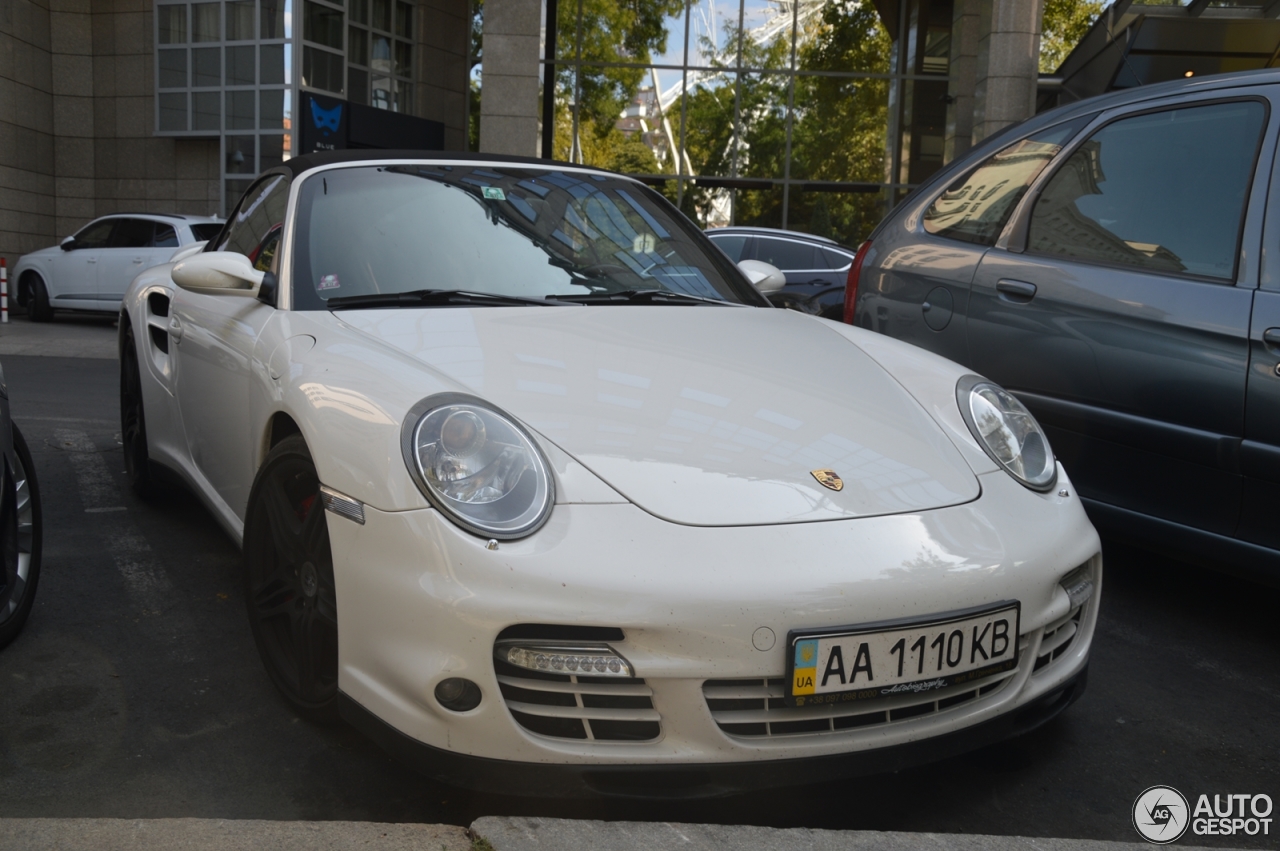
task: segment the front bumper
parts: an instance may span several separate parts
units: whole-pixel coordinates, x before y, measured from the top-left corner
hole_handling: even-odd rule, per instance
[[[771,527],[699,528],[667,523],[627,504],[559,505],[537,535],[490,550],[430,509],[388,513],[366,507],[366,525],[329,516],[339,607],[339,682],[348,714],[372,716],[396,735],[361,722],[374,737],[405,751],[401,737],[429,752],[609,777],[611,772],[701,772],[709,764],[750,770],[779,783],[776,767],[785,764],[843,764],[838,754],[877,767],[880,751],[946,756],[939,742],[967,729],[1017,730],[1021,722],[1003,721],[1058,695],[1083,672],[1096,618],[1101,569],[1097,537],[1075,498],[1029,492],[1001,472],[981,477],[983,493],[975,502],[923,513]],[[883,723],[856,727],[838,722],[804,734],[770,723],[764,736],[739,735],[716,714],[712,692],[719,682],[757,681],[760,689],[783,674],[787,630],[909,618],[986,604],[999,599],[1018,599],[1022,606],[1020,667],[1005,681],[967,697],[949,696],[924,712],[887,698]],[[533,733],[514,716],[494,668],[493,644],[500,632],[517,623],[619,628],[626,639],[609,643],[629,661],[652,694],[652,711],[661,718],[661,735],[645,741],[577,740]],[[484,698],[477,708],[461,714],[445,710],[432,697],[436,684],[451,676],[477,682]],[[1093,565],[1095,589],[1091,604],[1074,611],[1058,580],[1085,562]],[[777,645],[758,650],[752,636],[763,627],[773,631]]]
[[[1055,688],[1013,711],[973,726],[931,738],[868,751],[751,763],[746,765],[719,763],[668,765],[549,765],[469,756],[430,746],[402,734],[345,694],[339,694],[341,716],[400,762],[428,777],[444,783],[488,793],[538,797],[571,797],[594,795],[635,798],[710,798],[758,789],[817,783],[902,770],[964,754],[1032,731],[1052,720],[1081,696],[1087,686],[1087,664]]]

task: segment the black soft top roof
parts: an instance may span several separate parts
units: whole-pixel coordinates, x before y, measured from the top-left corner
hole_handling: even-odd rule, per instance
[[[389,160],[463,161],[492,163],[496,162],[547,167],[583,168],[583,166],[553,160],[488,153],[410,150],[355,149],[314,153],[291,158],[283,163],[282,167],[290,172],[295,177],[313,168],[342,163],[375,162]]]

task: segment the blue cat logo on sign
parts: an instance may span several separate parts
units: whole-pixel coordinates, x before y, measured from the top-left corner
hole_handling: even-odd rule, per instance
[[[311,110],[314,126],[327,136],[338,131],[340,125],[342,109],[342,103],[338,104],[329,109],[323,109],[317,100],[311,99]]]

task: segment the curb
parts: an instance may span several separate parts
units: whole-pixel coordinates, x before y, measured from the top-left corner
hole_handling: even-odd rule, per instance
[[[486,840],[494,851],[687,851],[736,851],[741,848],[756,851],[1140,851],[1153,847],[1147,843],[1009,836],[867,831],[845,831],[645,822],[613,822],[522,817],[483,817],[474,822],[471,829],[477,840]],[[1195,846],[1177,845],[1183,851],[1209,851]]]

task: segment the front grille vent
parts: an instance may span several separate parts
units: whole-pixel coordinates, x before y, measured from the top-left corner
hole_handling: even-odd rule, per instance
[[[704,697],[715,722],[725,733],[738,738],[764,738],[792,735],[833,733],[851,729],[873,727],[946,711],[994,694],[1014,678],[1018,668],[977,681],[918,695],[905,694],[832,705],[788,707],[783,698],[785,682],[782,678],[757,679],[707,680],[703,687]],[[1021,650],[1025,652],[1029,643],[1025,635],[1021,641]]]
[[[640,678],[597,677],[554,674],[529,670],[495,659],[494,664],[502,695],[515,720],[524,728],[536,734],[561,739],[624,742],[652,741],[660,736],[660,714],[653,708],[651,688]]]
[[[1086,604],[1075,607],[1065,616],[1045,628],[1033,672],[1038,672],[1060,657],[1071,645],[1079,629]]]

